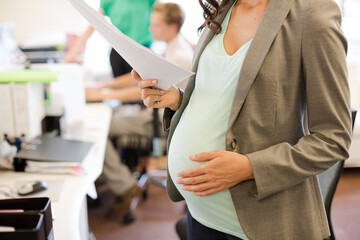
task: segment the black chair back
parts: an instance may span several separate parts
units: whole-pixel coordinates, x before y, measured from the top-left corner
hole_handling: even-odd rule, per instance
[[[334,195],[344,166],[344,161],[339,161],[330,168],[322,173],[318,175],[319,181],[324,203],[327,216],[330,230],[331,234],[330,240],[335,240],[335,238],[332,226],[330,211],[333,198]],[[357,111],[355,110],[351,110],[352,116],[352,130],[354,127],[354,125]]]

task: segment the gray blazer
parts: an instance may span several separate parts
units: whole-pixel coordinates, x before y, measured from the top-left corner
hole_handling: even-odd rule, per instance
[[[330,167],[338,160],[348,159],[348,150],[351,140],[350,100],[347,79],[346,57],[347,43],[340,29],[341,13],[336,3],[332,0],[271,0],[255,34],[242,67],[233,102],[226,137],[226,150],[246,154],[252,163],[255,179],[242,182],[231,188],[230,192],[235,206],[238,218],[247,236],[251,239],[282,239],[287,240],[292,239],[321,240],[330,235],[318,182],[317,175]],[[171,144],[171,138],[182,114],[188,103],[195,85],[195,77],[190,77],[180,107],[175,113],[167,109],[164,115],[164,128],[170,130],[168,144]],[[196,72],[201,54],[207,44],[214,34],[206,27],[198,43],[193,62],[192,71]],[[175,187],[169,176],[166,189],[172,201],[179,201],[183,199]],[[221,23],[234,0],[230,1],[217,19]]]

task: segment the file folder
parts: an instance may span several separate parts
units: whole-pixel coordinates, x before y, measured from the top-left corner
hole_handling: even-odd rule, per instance
[[[40,136],[34,139],[33,149],[26,149],[22,148],[18,153],[14,159],[14,165],[15,171],[25,171],[26,161],[39,162],[46,164],[50,167],[51,166],[74,166],[72,167],[80,166],[94,143],[74,140],[65,139],[61,137],[50,137]]]

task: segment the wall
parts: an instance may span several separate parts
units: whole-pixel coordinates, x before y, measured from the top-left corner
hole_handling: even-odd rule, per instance
[[[15,29],[16,39],[19,45],[23,45],[25,43],[29,43],[29,40],[36,38],[36,41],[46,42],[47,41],[64,43],[66,39],[66,33],[80,34],[85,30],[88,25],[87,21],[74,9],[68,0],[0,0],[0,22],[14,21],[15,25]],[[91,69],[92,75],[96,77],[110,72],[109,62],[108,58],[109,46],[105,40],[96,32],[88,41],[84,64],[87,69]],[[99,5],[99,0],[85,0],[88,4],[97,9]]]
[[[17,43],[22,43],[32,35],[47,32],[64,32],[81,33],[81,32],[87,24],[85,20],[77,13],[68,0],[0,0],[0,22],[12,21],[15,22]],[[87,0],[91,5],[96,7],[96,0]]]

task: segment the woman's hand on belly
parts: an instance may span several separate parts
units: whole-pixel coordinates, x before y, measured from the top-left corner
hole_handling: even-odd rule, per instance
[[[193,191],[194,195],[201,196],[207,196],[227,189],[237,184],[242,181],[254,178],[252,169],[248,156],[233,152],[221,150],[213,150],[215,151],[205,152],[189,156],[190,160],[198,162],[206,162],[199,166],[178,172],[177,176],[179,177],[175,183],[183,184],[182,190]]]

